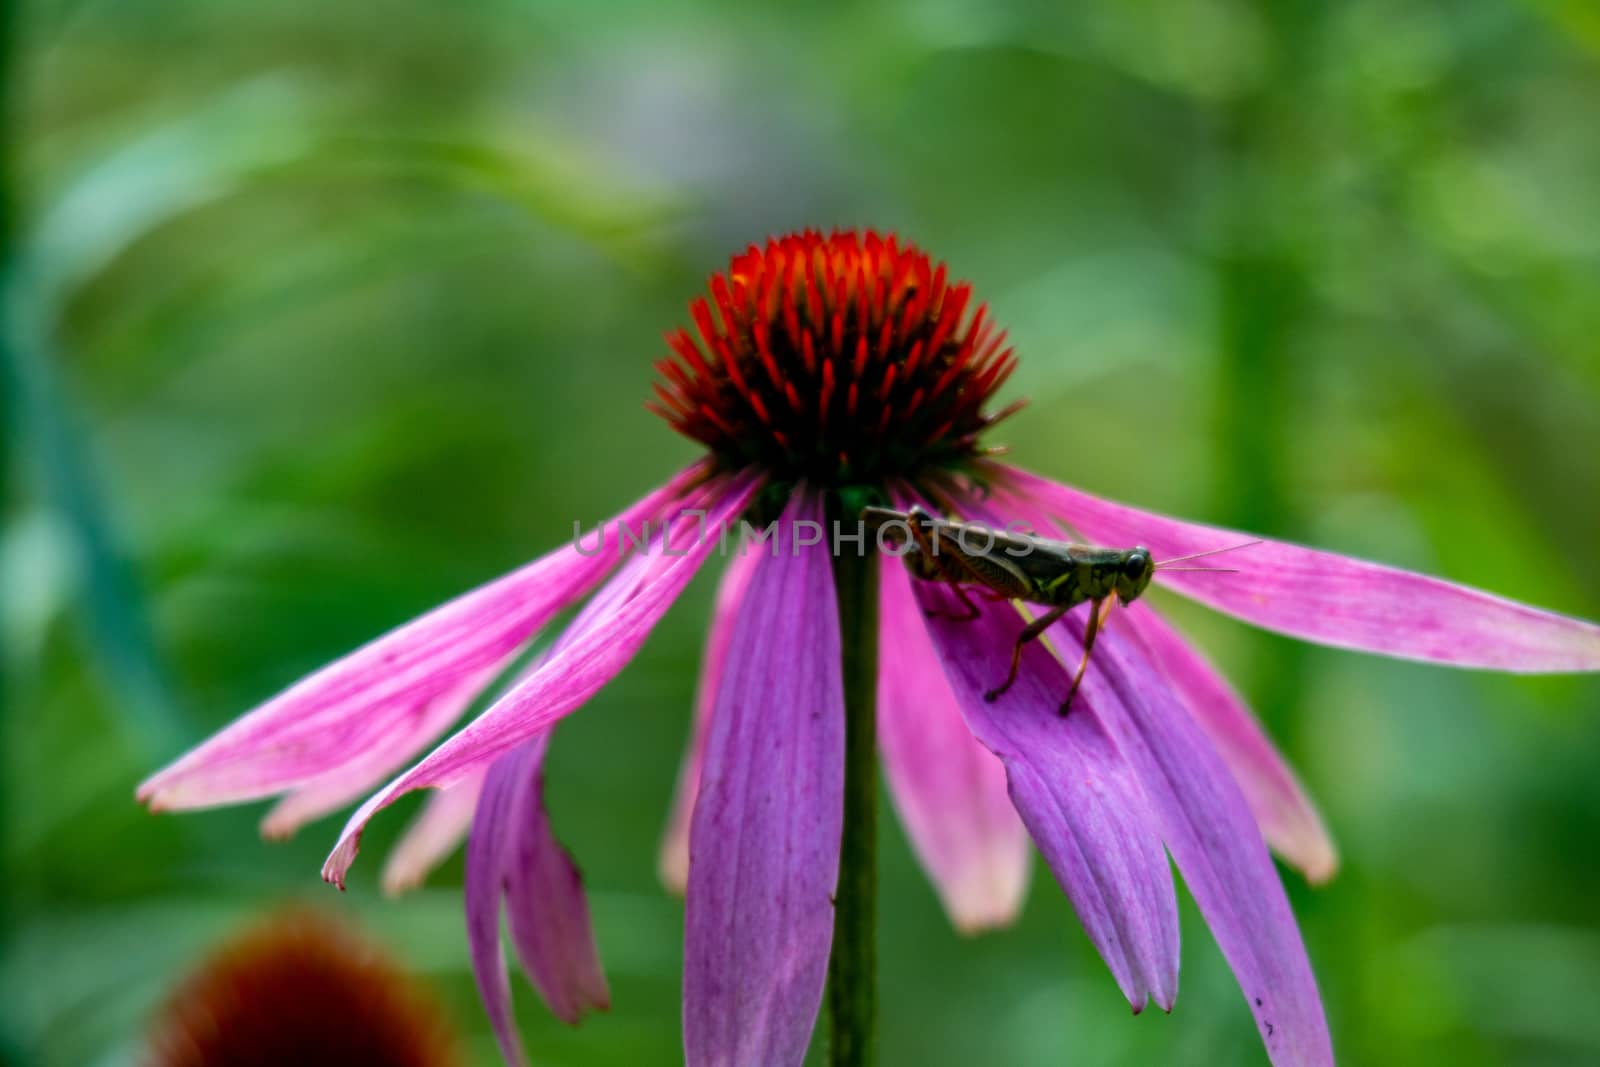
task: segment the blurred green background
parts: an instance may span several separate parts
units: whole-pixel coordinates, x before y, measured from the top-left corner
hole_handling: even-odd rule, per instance
[[[442,992],[478,1063],[497,1062],[466,962],[458,857],[419,895],[385,902],[375,888],[382,857],[417,798],[377,820],[343,898],[317,880],[337,818],[274,846],[255,837],[261,807],[155,819],[132,802],[134,783],[161,762],[314,666],[617,510],[695,454],[642,408],[663,332],[731,251],[792,227],[866,224],[901,231],[976,283],[1024,357],[1009,394],[1033,401],[1001,434],[1022,465],[1131,502],[1414,567],[1574,614],[1600,618],[1600,10],[1587,0],[997,4],[958,0],[883,5],[290,3],[77,0],[2,6],[11,28],[6,84],[5,446],[0,469],[4,716],[0,741],[0,1061],[70,1067],[128,1062],[161,991],[213,940],[287,897],[311,900],[363,924]],[[1600,679],[1479,676],[1308,647],[1172,604],[1254,702],[1319,799],[1346,861],[1339,878],[1318,891],[1287,874],[1344,1063],[1599,1063]],[[1185,902],[1184,991],[1173,1016],[1129,1012],[1043,869],[1016,928],[969,941],[951,933],[886,808],[881,955],[884,1064],[1264,1064],[1252,1022],[1204,926]],[[655,849],[687,719],[711,582],[705,574],[622,677],[560,731],[549,770],[553,818],[585,869],[616,1008],[567,1031],[518,983],[518,1015],[538,1064],[670,1063],[679,1056],[681,906],[656,888]]]

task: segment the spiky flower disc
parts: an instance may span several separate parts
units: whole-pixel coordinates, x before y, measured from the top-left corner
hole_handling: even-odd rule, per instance
[[[758,465],[779,482],[802,478],[829,485],[876,483],[892,477],[914,477],[927,467],[953,467],[976,454],[978,434],[1006,414],[986,415],[983,407],[1012,371],[1016,360],[980,304],[973,310],[970,284],[948,282],[946,268],[912,245],[873,233],[807,231],[750,247],[709,280],[710,299],[699,297],[690,305],[696,333],[680,329],[666,335],[674,355],[659,362],[654,410],[685,435],[704,444],[730,469]]]

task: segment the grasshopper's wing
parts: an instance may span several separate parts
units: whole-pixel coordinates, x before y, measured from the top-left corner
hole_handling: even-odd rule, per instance
[[[1031,599],[1035,591],[1035,586],[1013,558],[1000,551],[1001,541],[1017,546],[1016,539],[995,533],[991,541],[985,537],[983,544],[966,545],[952,530],[952,526],[938,528],[934,534],[941,569],[948,581],[980,585],[1011,599]]]
[[[1004,556],[1008,561],[1016,565],[1018,571],[1032,581],[1042,584],[1054,579],[1067,570],[1076,568],[1081,562],[1082,547],[1065,542],[1042,539],[1028,539],[1026,552]]]

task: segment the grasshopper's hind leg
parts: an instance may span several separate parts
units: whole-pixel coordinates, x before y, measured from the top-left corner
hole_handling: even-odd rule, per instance
[[[1007,691],[1015,681],[1018,673],[1022,651],[1026,644],[1035,639],[1070,610],[1070,606],[1062,606],[1054,608],[1028,624],[1020,633],[1013,647],[1008,675],[1001,685],[984,693],[984,700],[991,703]]]
[[[947,619],[955,621],[969,621],[977,618],[982,613],[961,584],[965,577],[959,566],[954,566],[950,557],[939,553],[933,539],[916,524],[910,524],[910,531],[922,566],[928,572],[924,577],[932,576],[948,584],[965,609],[962,613],[943,612],[932,610],[926,611],[927,617]]]
[[[1085,674],[1098,631],[1115,603],[1115,598],[1092,601],[1092,607],[1083,642],[1084,648],[1083,655],[1074,677],[1068,693],[1059,710],[1061,715],[1066,715]]]

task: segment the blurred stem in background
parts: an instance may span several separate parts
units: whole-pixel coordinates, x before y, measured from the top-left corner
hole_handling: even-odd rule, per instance
[[[1229,193],[1218,265],[1218,341],[1215,409],[1219,516],[1226,525],[1302,540],[1302,524],[1285,486],[1293,457],[1289,421],[1297,410],[1292,401],[1297,359],[1295,334],[1308,308],[1306,226],[1292,226],[1288,208],[1306,194],[1303,175],[1314,130],[1303,129],[1314,68],[1317,12],[1313,4],[1264,0],[1253,5],[1266,39],[1266,63],[1254,85],[1223,111],[1222,147]],[[1299,706],[1304,686],[1304,645],[1277,641],[1273,655],[1256,659],[1244,687],[1289,752],[1297,750]]]
[[[16,42],[20,35],[18,4],[6,3],[0,17],[1,52],[0,67],[0,143],[0,245],[4,258],[0,270],[0,378],[6,442],[0,455],[0,477],[11,473],[11,463],[29,462],[48,506],[65,526],[89,637],[113,695],[112,704],[126,713],[138,747],[153,756],[167,757],[189,738],[161,668],[133,568],[124,556],[57,376],[60,357],[54,338],[61,301],[41,300],[21,223],[12,133],[23,87]],[[21,492],[0,482],[0,501],[12,505]],[[15,459],[9,456],[12,441],[20,444]]]

